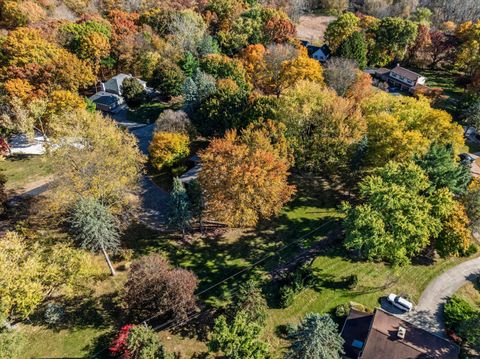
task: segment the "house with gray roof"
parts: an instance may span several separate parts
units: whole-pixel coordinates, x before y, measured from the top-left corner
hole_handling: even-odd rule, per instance
[[[397,87],[404,91],[413,92],[417,87],[421,86],[425,86],[426,77],[398,65],[392,69],[382,68],[375,70],[375,76],[381,80],[386,82],[390,85]]]

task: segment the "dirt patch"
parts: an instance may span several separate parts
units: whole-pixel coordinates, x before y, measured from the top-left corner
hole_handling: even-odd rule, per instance
[[[302,40],[307,40],[315,44],[319,45],[323,44],[323,40],[324,33],[326,29],[329,24],[337,18],[333,16],[315,16],[309,15],[300,17],[300,21],[297,27],[297,37]]]

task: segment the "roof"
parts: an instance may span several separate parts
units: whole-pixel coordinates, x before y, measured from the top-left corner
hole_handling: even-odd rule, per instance
[[[346,357],[351,358],[358,358],[361,351],[368,336],[370,326],[373,319],[374,314],[357,311],[355,309],[351,309],[348,317],[344,324],[342,331],[342,336],[345,342],[344,349]],[[361,342],[363,346],[356,345]]]
[[[457,359],[459,355],[459,347],[447,340],[433,334],[380,309],[376,309],[368,336],[364,348],[360,358],[371,359],[412,359],[416,358],[445,359]],[[405,328],[406,332],[403,339],[398,336],[399,327]]]
[[[125,74],[121,73],[113,77],[106,82],[105,83],[105,91],[114,93],[119,94],[121,94],[121,89],[123,82],[126,78],[132,78],[133,76],[129,74]],[[137,79],[144,87],[146,86],[146,82],[139,79]]]
[[[378,75],[382,75],[390,73],[391,70],[390,70],[386,68],[380,68],[376,70],[376,74]]]
[[[310,56],[317,52],[317,51],[321,50],[326,57],[328,57],[329,56],[331,52],[328,46],[326,45],[319,46],[311,45],[307,45],[306,48],[307,46],[308,55]]]
[[[402,77],[412,81],[415,82],[421,77],[423,76],[419,74],[410,70],[404,68],[400,66],[396,66],[390,71],[393,73],[395,73]]]

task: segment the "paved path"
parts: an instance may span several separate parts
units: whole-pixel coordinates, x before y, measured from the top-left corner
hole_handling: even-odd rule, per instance
[[[445,325],[443,317],[443,308],[448,298],[452,296],[455,292],[468,282],[473,280],[480,275],[480,257],[478,257],[458,265],[448,270],[433,280],[423,292],[416,307],[412,312],[401,316],[409,321],[431,332],[444,337],[445,335]]]

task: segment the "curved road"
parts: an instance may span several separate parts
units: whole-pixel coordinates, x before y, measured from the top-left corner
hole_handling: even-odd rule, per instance
[[[473,280],[480,275],[480,256],[458,265],[448,270],[430,282],[426,289],[424,290],[414,311],[409,313],[404,316],[407,320],[431,332],[444,337],[445,335],[445,325],[443,317],[443,308],[448,298],[452,296],[455,292],[468,282]]]

